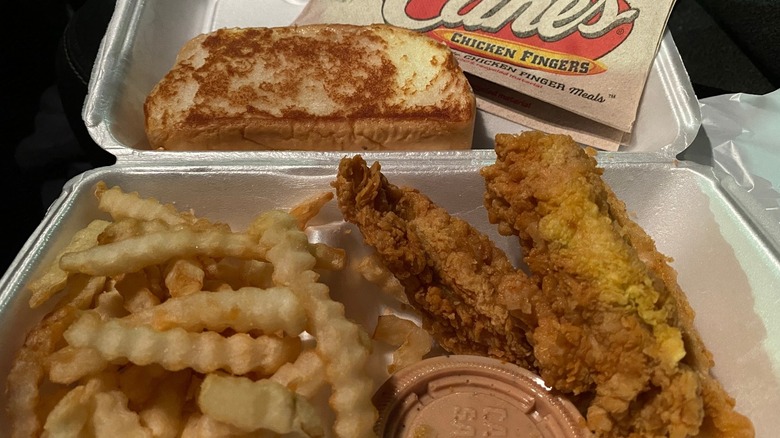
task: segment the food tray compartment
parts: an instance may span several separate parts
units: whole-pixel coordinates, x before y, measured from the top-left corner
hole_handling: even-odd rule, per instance
[[[290,24],[303,8],[307,0],[268,0],[260,7],[257,2],[246,0],[178,0],[139,2],[119,0],[96,61],[83,114],[89,132],[98,144],[117,156],[131,155],[130,159],[156,159],[173,154],[181,160],[181,152],[150,151],[144,130],[143,103],[149,92],[173,65],[177,53],[185,42],[196,35],[225,27],[282,26]],[[696,98],[683,64],[671,35],[667,32],[661,42],[660,48],[650,72],[631,137],[619,150],[640,155],[654,154],[672,159],[689,145],[699,129],[701,116]],[[519,132],[527,128],[486,112],[478,111],[473,144],[473,149],[489,149],[493,147],[493,138],[497,132]],[[183,152],[189,156],[205,154],[201,152]]]
[[[709,168],[683,163],[637,163],[602,160],[607,180],[635,218],[656,241],[659,251],[674,258],[673,267],[678,271],[680,283],[697,315],[696,324],[716,360],[715,374],[738,403],[738,409],[754,421],[758,436],[771,436],[780,426],[776,408],[780,403],[780,325],[777,286],[780,282],[780,259],[721,190]],[[0,336],[0,375],[7,376],[13,356],[23,341],[24,334],[42,315],[43,310],[30,311],[24,285],[50,262],[75,231],[101,215],[91,190],[98,180],[174,204],[180,209],[193,209],[198,216],[229,223],[236,231],[244,228],[256,213],[273,208],[287,208],[308,197],[331,189],[340,153],[323,153],[316,157],[304,153],[285,153],[267,161],[215,164],[124,165],[91,170],[71,180],[0,282],[0,325],[5,328]],[[363,155],[369,163],[378,158],[391,182],[418,188],[451,213],[466,220],[488,235],[516,261],[519,256],[519,247],[514,239],[499,236],[487,219],[482,203],[484,184],[477,169],[492,163],[496,155],[491,151],[473,151],[467,154],[455,153],[428,154],[423,161],[418,154],[376,153]],[[392,303],[376,288],[359,277],[352,269],[325,276],[335,298],[345,302],[348,315],[363,324],[371,333],[377,316]],[[310,238],[347,249],[352,264],[368,252],[357,229],[344,222],[333,200],[312,223]]]

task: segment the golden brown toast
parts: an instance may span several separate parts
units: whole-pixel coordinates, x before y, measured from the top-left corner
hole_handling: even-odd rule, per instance
[[[183,46],[172,69],[152,90],[145,103],[146,131],[151,147],[173,150],[380,150],[467,149],[471,147],[475,113],[475,97],[468,82],[448,47],[422,34],[386,25],[355,26],[334,24],[271,28],[244,28],[222,29],[195,37]]]

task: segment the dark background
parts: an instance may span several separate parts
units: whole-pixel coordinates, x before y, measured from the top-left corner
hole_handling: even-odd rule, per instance
[[[111,0],[25,0],[9,2],[3,28],[1,60],[2,108],[3,131],[0,162],[0,174],[4,197],[0,227],[0,275],[4,272],[41,219],[68,179],[90,168],[112,164],[113,159],[93,143],[87,134],[80,117],[81,106],[86,93],[92,63],[115,3]],[[736,92],[766,94],[780,87],[780,0],[678,0],[670,16],[669,26],[699,98]]]

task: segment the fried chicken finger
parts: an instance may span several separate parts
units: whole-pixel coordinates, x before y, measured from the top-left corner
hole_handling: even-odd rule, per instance
[[[525,297],[538,293],[537,287],[521,273],[517,273],[505,254],[488,239],[464,221],[450,215],[416,190],[398,187],[389,183],[376,162],[369,168],[360,156],[341,160],[335,186],[339,206],[346,220],[358,226],[366,243],[375,249],[385,265],[401,281],[410,302],[422,313],[424,325],[446,351],[457,354],[476,354],[490,356],[509,361],[533,370],[535,366],[526,334],[531,319],[525,322],[510,316],[507,307],[498,302],[499,285],[509,277],[513,278],[513,301],[523,301]]]
[[[497,162],[481,170],[486,182],[485,204],[491,223],[497,223],[501,234],[518,236],[525,253],[524,260],[541,285],[541,292],[531,303],[538,322],[530,337],[540,372],[546,383],[561,391],[581,396],[589,427],[600,437],[696,436],[706,431],[722,437],[754,436],[751,421],[734,411],[734,402],[710,374],[712,360],[693,325],[693,313],[675,279],[674,271],[656,250],[651,238],[627,216],[625,207],[603,181],[596,160],[566,136],[527,132],[517,135],[499,135],[496,139]]]

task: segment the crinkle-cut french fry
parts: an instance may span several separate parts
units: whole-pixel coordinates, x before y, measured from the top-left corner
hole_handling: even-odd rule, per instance
[[[202,290],[204,281],[205,273],[200,264],[194,257],[189,258],[177,258],[171,261],[167,266],[165,270],[164,283],[171,297],[177,297],[191,294]]]
[[[94,406],[91,418],[91,424],[95,438],[112,438],[119,435],[128,437],[139,438],[152,438],[152,431],[141,424],[139,415],[128,408],[128,399],[120,390],[112,390],[111,391],[99,392],[94,395],[93,399]]]
[[[125,218],[111,223],[98,237],[98,244],[103,245],[124,240],[130,238],[153,233],[168,231],[172,230],[172,226],[160,220],[156,220],[146,221],[133,218]]]
[[[225,376],[217,374],[208,374],[202,382],[198,399],[198,405],[204,414],[218,421],[233,425],[245,432],[251,432],[263,429],[282,434],[302,432],[309,436],[316,437],[324,435],[321,419],[309,401],[279,383],[266,379],[254,381],[244,377]]]
[[[93,349],[87,348],[79,348],[68,345],[48,356],[46,360],[49,370],[49,380],[56,383],[69,384],[77,381],[86,376],[99,373],[106,368],[109,364],[98,352]]]
[[[203,376],[199,374],[193,374],[188,388],[186,394],[186,400],[189,402],[193,402],[196,400],[203,378]]]
[[[80,274],[70,276],[62,298],[57,304],[55,308],[60,308],[66,306],[70,306],[79,310],[84,310],[93,306],[96,297],[103,291],[107,281],[106,277],[100,276],[94,277]]]
[[[160,221],[173,227],[189,227],[200,230],[211,229],[218,229],[225,230],[229,229],[227,224],[214,223],[202,218],[198,218],[190,211],[181,211],[171,204],[163,204],[151,197],[143,198],[139,196],[137,192],[124,192],[120,187],[116,186],[109,189],[105,183],[101,181],[96,186],[95,195],[98,200],[98,208],[102,211],[109,213],[115,221],[119,221],[130,218],[149,222]]]
[[[164,278],[161,265],[154,265],[146,267],[143,271],[147,280],[147,286],[151,292],[161,300],[161,301],[167,299],[169,295],[164,283]]]
[[[91,222],[84,228],[75,233],[73,237],[64,250],[57,255],[55,260],[42,275],[31,282],[28,287],[31,293],[29,304],[31,308],[37,308],[66,286],[69,273],[63,270],[59,266],[59,259],[66,253],[74,252],[84,250],[98,245],[98,236],[110,223],[106,221],[96,220]]]
[[[109,189],[103,181],[96,183],[95,195],[98,200],[98,208],[102,211],[109,213],[116,220],[127,218],[133,218],[148,221],[160,220],[169,225],[186,224],[191,224],[195,222],[195,218],[189,214],[179,212],[172,204],[162,204],[154,198],[143,198],[136,192],[126,193],[117,185]]]
[[[64,396],[49,414],[43,427],[46,436],[52,438],[76,437],[83,436],[88,422],[93,414],[94,407],[93,398],[102,388],[100,380],[92,379],[87,384],[78,386],[74,388]]]
[[[17,356],[7,377],[7,389],[8,411],[11,423],[12,438],[35,436],[40,430],[41,425],[36,413],[36,407],[40,399],[39,386],[45,375],[44,363],[45,357],[56,349],[56,344],[62,339],[62,334],[75,318],[77,309],[71,306],[66,306],[56,310],[43,319],[28,335],[24,344]]]
[[[126,298],[140,289],[149,289],[149,281],[146,275],[146,269],[140,271],[134,272],[123,273],[113,277],[114,281],[114,288]]]
[[[97,296],[95,308],[91,309],[100,316],[104,320],[112,318],[120,318],[128,315],[129,313],[125,307],[124,302],[124,297],[113,287]]]
[[[198,411],[191,413],[187,419],[183,428],[180,438],[272,438],[279,436],[269,431],[268,434],[258,433],[260,431],[246,433],[232,425],[220,422]]]
[[[141,423],[152,431],[152,435],[156,438],[177,438],[183,425],[183,409],[186,401],[187,389],[190,383],[192,374],[190,370],[183,370],[178,372],[170,373],[164,377],[156,388],[153,397],[147,401],[139,412]]]
[[[214,332],[190,333],[180,328],[163,331],[157,331],[146,325],[135,325],[126,321],[114,319],[102,322],[98,316],[90,312],[84,312],[68,329],[63,336],[72,346],[93,348],[100,352],[106,360],[126,359],[138,365],[157,363],[169,370],[176,371],[189,367],[201,373],[207,373],[222,369],[235,374],[243,374],[252,371],[267,375],[272,374],[282,365],[293,360],[299,354],[301,347],[300,338],[265,336],[256,338],[240,333],[226,338]]]
[[[393,314],[386,314],[378,316],[377,323],[372,338],[376,340],[387,344],[394,347],[399,347],[405,342],[411,332],[421,328],[411,320],[405,319]]]
[[[398,348],[393,354],[393,360],[387,369],[390,374],[402,369],[419,361],[430,351],[433,345],[433,339],[427,331],[410,320],[404,319],[392,314],[379,316],[377,324],[372,338]]]
[[[334,432],[337,437],[374,436],[373,427],[378,414],[371,401],[374,383],[366,372],[366,365],[370,352],[370,340],[365,332],[356,324],[346,319],[343,304],[332,300],[327,286],[317,282],[318,274],[312,270],[317,262],[310,252],[306,235],[298,229],[296,219],[284,212],[272,211],[260,215],[249,227],[249,233],[260,237],[261,244],[269,247],[267,258],[276,267],[273,277],[276,284],[288,286],[296,293],[304,304],[308,318],[307,329],[317,340],[316,349],[325,363],[325,374],[332,387],[332,393],[329,402],[336,415]]]
[[[334,193],[331,190],[314,196],[307,199],[290,209],[289,214],[294,217],[297,221],[298,228],[302,230],[306,228],[308,222],[318,214],[322,207],[334,198]]]
[[[344,269],[346,262],[346,251],[341,248],[336,248],[323,243],[314,243],[310,245],[313,254],[316,260],[315,268],[336,271]]]
[[[263,259],[267,249],[261,246],[250,235],[217,231],[195,231],[183,229],[179,230],[155,233],[131,238],[121,241],[94,247],[86,250],[64,254],[60,260],[60,267],[67,272],[79,272],[96,276],[102,275],[111,276],[126,273],[136,272],[148,266],[163,263],[175,257],[191,257],[201,255],[217,257],[234,256],[234,257]]]
[[[326,384],[324,373],[324,364],[322,360],[316,352],[312,350],[306,350],[300,354],[294,362],[285,364],[270,377],[270,379],[286,386],[298,394],[310,399]]]
[[[101,392],[115,390],[117,381],[112,371],[107,371],[89,379],[86,383],[75,387],[62,397],[47,416],[44,426],[44,436],[48,438],[61,437],[80,437],[85,435],[85,428],[89,428],[88,424],[94,413],[95,406],[94,397]]]
[[[126,310],[132,314],[133,313],[141,312],[145,310],[156,306],[160,303],[160,299],[147,288],[142,288],[140,289],[136,289],[123,293],[120,291],[124,299],[123,303]]]
[[[336,416],[336,436],[365,436],[363,425],[374,420],[376,412],[362,383],[366,379],[364,367],[370,345],[365,332],[343,318],[343,305],[331,301],[326,286],[319,284],[314,269],[343,269],[346,258],[345,251],[309,241],[289,214],[268,215],[270,222],[281,218],[283,223],[254,225],[247,233],[233,233],[226,224],[213,223],[154,200],[99,184],[96,192],[101,209],[115,217],[110,226],[103,223],[84,250],[75,245],[56,258],[65,279],[41,283],[40,291],[49,288],[63,295],[57,311],[68,308],[67,322],[48,317],[49,326],[34,332],[8,375],[9,394],[16,404],[9,407],[15,436],[39,436],[42,420],[49,421],[45,436],[116,436],[117,432],[159,437],[187,436],[276,437],[278,433],[268,430],[244,431],[196,411],[203,378],[218,370],[266,380],[292,398],[297,416],[318,427],[298,431],[306,435],[322,435],[321,419],[305,397],[316,395],[327,382],[334,388],[330,402]],[[294,212],[303,227],[332,195],[313,199]],[[305,330],[316,336],[315,349],[302,353],[302,340],[296,335]],[[260,238],[269,229],[277,229],[276,242]],[[277,246],[274,260],[265,257],[272,243]],[[203,292],[211,286],[231,292],[222,294]],[[87,380],[77,391],[67,389]],[[277,285],[279,279],[292,282]],[[368,413],[368,418],[352,418]]]
[[[263,289],[246,287],[235,291],[217,292],[200,292],[169,299],[161,304],[132,315],[125,319],[134,323],[148,324],[156,330],[166,330],[176,327],[192,332],[199,332],[205,329],[216,332],[221,332],[228,328],[244,333],[254,330],[259,330],[265,333],[275,333],[281,330],[291,336],[297,336],[304,330],[306,323],[306,315],[299,298],[287,287],[278,287]]]
[[[293,281],[302,273],[313,269],[316,264],[316,260],[309,250],[310,246],[307,236],[295,228],[295,219],[282,211],[274,210],[259,215],[249,226],[247,233],[260,241],[260,246],[267,249],[265,258],[274,265],[273,279],[275,284],[284,285]],[[275,254],[275,260],[271,260],[270,254],[272,250]],[[318,278],[317,274],[311,271],[316,278]]]
[[[212,260],[205,265],[206,278],[216,280],[230,284],[233,289],[238,289],[244,286],[249,286],[263,288],[273,287],[272,277],[273,267],[270,263],[264,261],[248,259],[248,260],[226,257],[217,262]]]
[[[153,364],[146,366],[140,366],[132,364],[127,364],[118,370],[118,388],[127,396],[131,406],[143,406],[153,395],[160,382],[172,374],[161,366],[157,364]]]
[[[211,280],[207,279],[204,283],[203,290],[213,292],[228,292],[236,290],[229,284],[221,280]]]
[[[67,386],[44,381],[41,386],[40,392],[41,396],[40,400],[36,409],[39,418],[44,422],[55,407],[73,388],[72,386]]]
[[[40,398],[39,385],[43,379],[45,371],[36,352],[23,348],[18,354],[8,375],[8,409],[11,420],[12,437],[19,438],[33,436],[40,430],[40,422],[36,415],[35,410]]]
[[[380,287],[381,291],[391,296],[400,302],[407,305],[410,304],[404,288],[400,282],[393,274],[383,263],[376,253],[374,253],[363,258],[358,264],[356,268],[365,279],[374,284]]]
[[[150,290],[145,270],[128,273],[119,275],[113,287],[123,296],[123,304],[126,310],[131,313],[135,313],[160,304],[160,298]]]

